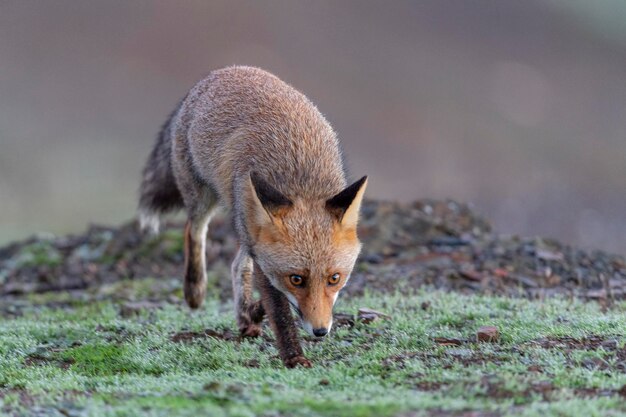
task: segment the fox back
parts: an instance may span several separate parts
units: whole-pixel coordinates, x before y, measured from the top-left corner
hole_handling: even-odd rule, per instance
[[[225,203],[232,206],[236,190],[232,185],[253,170],[287,197],[310,199],[318,199],[332,195],[342,190],[346,183],[338,141],[332,128],[318,110],[305,96],[274,76],[260,69],[247,67],[233,67],[213,72],[193,88],[182,105],[175,122],[176,142],[186,141],[193,158],[193,167],[202,178],[213,184]]]

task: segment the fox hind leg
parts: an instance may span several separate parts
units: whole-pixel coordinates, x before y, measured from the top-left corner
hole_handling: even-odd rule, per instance
[[[185,248],[184,252],[185,256],[184,296],[190,308],[195,309],[199,308],[205,299],[207,283],[206,268],[206,242],[209,223],[217,209],[218,199],[217,195],[211,187],[188,171],[179,170],[177,179],[187,211],[188,218],[185,229],[184,238]]]
[[[173,135],[171,164],[173,176],[185,206],[188,218],[184,235],[185,251],[184,295],[188,305],[193,309],[199,308],[203,303],[206,293],[207,280],[206,271],[206,244],[208,225],[218,205],[218,194],[206,180],[199,175],[195,169],[186,137],[186,131],[175,131]]]
[[[212,216],[214,211],[214,207],[208,207],[204,213],[190,215],[186,224],[184,236],[185,248],[184,296],[187,303],[192,309],[196,309],[200,307],[205,299],[207,283],[206,268],[206,244],[208,225]]]
[[[253,262],[248,252],[244,247],[240,247],[232,264],[231,273],[235,306],[235,312],[239,329],[242,336],[247,337],[259,337],[262,331],[260,324],[265,313],[261,301],[253,301]]]

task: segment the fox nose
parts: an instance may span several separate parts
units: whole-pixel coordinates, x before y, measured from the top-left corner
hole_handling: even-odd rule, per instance
[[[328,329],[326,328],[315,328],[317,329],[313,329],[313,331],[314,335],[318,337],[322,337],[326,335],[328,333]]]

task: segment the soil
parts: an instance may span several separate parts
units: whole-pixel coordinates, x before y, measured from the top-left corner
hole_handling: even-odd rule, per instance
[[[364,248],[346,291],[353,294],[361,293],[364,289],[384,291],[425,286],[468,293],[481,293],[538,298],[557,294],[596,300],[608,306],[614,301],[626,298],[626,262],[624,257],[599,251],[586,251],[549,239],[499,235],[493,231],[489,222],[477,214],[467,205],[451,201],[422,200],[411,203],[368,201],[363,206],[359,232]],[[58,237],[35,237],[0,248],[0,298],[40,292],[84,290],[123,279],[158,278],[178,278],[182,271],[182,224],[167,223],[158,237],[147,236],[139,232],[136,222],[130,222],[118,227],[91,226],[84,234]],[[208,268],[224,300],[232,295],[228,273],[237,245],[228,216],[220,216],[211,223],[207,251]]]
[[[610,338],[592,335],[584,338],[578,339],[569,336],[546,338],[531,341],[522,346],[517,346],[506,348],[500,345],[493,345],[492,351],[487,354],[473,348],[472,344],[477,342],[471,340],[435,338],[437,344],[448,347],[443,353],[421,351],[409,352],[393,355],[385,359],[382,364],[384,368],[403,368],[406,361],[413,358],[418,358],[426,362],[433,361],[440,363],[445,370],[460,364],[466,367],[470,366],[490,364],[501,364],[511,360],[511,355],[523,356],[525,348],[536,347],[543,349],[559,349],[564,356],[566,366],[582,365],[586,369],[620,373],[626,372],[626,347],[620,347],[619,337]],[[595,396],[619,394],[626,397],[626,385],[618,390],[600,390],[589,388],[581,389],[580,396]],[[600,357],[587,358],[578,363],[574,352],[579,351],[597,351],[602,350],[604,354]],[[493,390],[498,389],[498,383],[492,383],[488,380],[483,380],[490,397],[504,397],[512,395],[501,392],[491,392],[493,384]],[[532,392],[527,392],[546,394],[556,388],[547,387],[542,383],[529,388]],[[529,365],[528,372],[539,375],[545,373],[539,365]]]

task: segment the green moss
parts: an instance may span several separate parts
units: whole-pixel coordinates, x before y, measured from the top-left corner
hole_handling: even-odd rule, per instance
[[[43,266],[54,267],[61,264],[63,257],[55,247],[50,243],[44,240],[38,240],[38,241],[22,248],[13,260],[15,263],[15,268]]]
[[[162,235],[162,239],[164,246],[164,252],[167,256],[172,257],[181,256],[183,252],[184,248],[184,240],[183,231],[178,229],[170,229],[165,231]]]
[[[71,370],[78,373],[88,376],[104,376],[124,374],[136,374],[159,375],[164,371],[161,367],[154,363],[142,363],[134,359],[130,349],[125,346],[120,346],[112,344],[95,344],[80,346],[68,349],[59,354],[60,358],[71,364]]]
[[[140,258],[149,257],[147,258],[153,257],[155,253],[161,253],[165,256],[173,258],[182,256],[184,246],[184,240],[183,231],[180,229],[169,229],[158,235],[144,241],[139,249],[137,250],[136,255]]]

